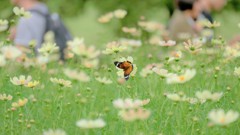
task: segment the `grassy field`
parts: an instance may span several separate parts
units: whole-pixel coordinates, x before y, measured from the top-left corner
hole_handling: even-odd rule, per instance
[[[45,131],[52,129],[62,129],[69,135],[168,135],[240,135],[240,121],[238,120],[225,126],[214,126],[209,124],[208,113],[214,109],[222,109],[226,111],[233,110],[239,113],[240,85],[238,77],[234,75],[234,68],[240,66],[239,57],[229,57],[225,55],[226,51],[226,45],[216,45],[212,47],[203,46],[200,54],[193,55],[180,45],[176,47],[164,47],[149,45],[146,40],[142,40],[142,46],[134,48],[128,47],[125,51],[111,55],[101,54],[95,58],[100,60],[98,68],[87,68],[82,65],[83,56],[77,56],[63,64],[56,62],[51,62],[42,66],[36,66],[24,68],[22,63],[10,61],[4,67],[0,68],[0,94],[12,95],[13,99],[9,101],[4,101],[0,100],[0,135],[41,135]],[[119,36],[115,34],[114,29],[121,24],[115,20],[109,24],[101,24],[97,22],[98,15],[94,7],[90,6],[86,8],[84,13],[77,17],[66,19],[66,23],[74,35],[78,37],[84,37],[87,47],[93,44],[101,52],[105,50],[107,43],[114,40],[118,40]],[[120,98],[124,99],[128,98],[141,100],[150,99],[150,102],[143,107],[151,112],[150,116],[144,120],[127,121],[123,119],[118,115],[120,109],[114,108],[113,101]],[[196,69],[196,74],[193,78],[186,82],[181,84],[168,84],[165,80],[151,70],[148,76],[143,77],[141,74],[146,65],[155,63],[160,64],[162,69],[165,69],[172,73],[183,74],[186,69]],[[240,30],[237,26],[240,19],[238,13],[227,11],[216,16],[216,20],[222,23],[221,27],[216,28],[216,37],[221,35],[228,40]],[[195,97],[196,92],[205,90],[216,92],[222,92],[222,96],[217,102],[209,101],[202,103],[191,104],[187,101],[172,101],[165,95],[172,93],[188,97]],[[132,56],[137,67],[137,71],[134,77],[132,75],[128,81],[121,83],[118,77],[116,68],[113,63],[118,58]],[[16,86],[9,80],[15,76],[18,77],[21,75],[31,75],[33,79],[40,82],[36,88],[28,88],[24,86]],[[103,128],[89,129],[80,128],[76,124],[77,121],[83,119],[96,119],[101,118],[107,123]],[[86,73],[90,79],[88,82],[79,81],[72,79],[64,74],[66,68],[74,69]],[[49,80],[54,77],[72,81],[72,87],[62,87]],[[24,98],[28,98],[28,102],[24,106],[13,109],[12,103]],[[182,57],[176,60],[170,62],[165,59],[172,57],[171,52],[182,51]],[[97,81],[96,77],[105,77],[113,82],[110,84],[104,84]],[[163,23],[166,23],[166,18],[159,19]],[[167,11],[163,10],[159,15],[160,18],[163,14]]]

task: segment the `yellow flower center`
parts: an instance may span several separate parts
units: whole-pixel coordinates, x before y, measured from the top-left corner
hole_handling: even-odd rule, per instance
[[[175,57],[178,58],[181,56],[177,53],[175,53]]]
[[[185,80],[185,76],[179,76],[179,80],[182,81],[184,81]]]
[[[20,84],[24,84],[25,82],[25,80],[20,80]]]
[[[220,120],[221,123],[224,123],[225,122],[225,118],[222,117]]]

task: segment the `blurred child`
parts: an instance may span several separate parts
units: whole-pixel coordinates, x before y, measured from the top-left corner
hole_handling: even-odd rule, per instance
[[[219,11],[223,9],[223,8],[226,4],[227,0],[200,0],[202,5],[202,14],[206,19],[212,23],[213,23],[213,18],[211,14],[212,11]]]
[[[43,41],[43,36],[45,32],[46,26],[46,21],[45,17],[37,13],[31,13],[31,17],[27,18],[20,18],[20,19],[16,27],[12,28],[12,32],[10,36],[11,39],[14,40],[15,45],[19,47],[29,47],[29,45],[30,41],[35,40],[36,42],[36,49],[41,47],[42,39]],[[24,8],[26,10],[36,10],[46,15],[48,14],[48,9],[46,5],[42,3],[41,3],[37,0],[11,0],[12,4],[16,6]]]
[[[202,29],[201,26],[197,25],[198,24],[194,21],[197,19],[201,12],[201,8],[199,0],[177,0],[177,9],[175,10],[173,15],[170,21],[169,28],[169,34],[170,38],[174,40],[178,40],[182,39],[182,36],[180,35],[189,35],[189,37],[195,37],[199,35]]]

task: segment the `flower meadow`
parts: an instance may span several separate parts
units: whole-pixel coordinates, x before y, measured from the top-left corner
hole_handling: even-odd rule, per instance
[[[92,135],[196,135],[200,134],[207,135],[240,135],[239,105],[240,93],[240,49],[239,44],[230,47],[227,42],[218,32],[209,42],[205,40],[206,34],[199,38],[193,38],[186,34],[181,35],[183,41],[162,40],[161,35],[166,33],[165,26],[157,22],[141,18],[134,27],[124,26],[120,30],[123,34],[116,39],[111,40],[100,47],[99,45],[90,45],[85,42],[84,37],[76,37],[67,43],[67,47],[65,51],[65,61],[58,61],[58,47],[53,41],[51,33],[47,33],[42,47],[38,49],[36,54],[34,49],[35,41],[29,42],[30,49],[19,49],[10,41],[5,38],[0,44],[0,117],[0,135],[77,135],[81,134]],[[112,21],[121,21],[128,13],[122,9],[118,9],[99,17],[96,21],[102,25],[106,25]],[[129,79],[125,81],[123,70],[114,65],[115,61],[123,62],[128,61],[132,63],[134,67]],[[2,19],[0,23],[0,34],[7,36],[7,28],[15,22]],[[16,17],[29,17],[30,13],[14,7],[13,11]],[[218,29],[221,25],[220,21],[212,23],[202,23],[211,30]]]

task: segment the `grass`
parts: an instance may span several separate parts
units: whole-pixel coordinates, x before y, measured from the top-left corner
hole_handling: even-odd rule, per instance
[[[156,135],[161,133],[165,135],[181,134],[182,135],[196,135],[200,134],[211,135],[235,135],[240,134],[240,122],[239,120],[225,127],[208,127],[208,122],[207,115],[213,109],[221,108],[226,111],[231,109],[240,112],[239,108],[240,104],[238,101],[240,97],[239,90],[240,86],[237,77],[233,76],[234,67],[240,67],[239,59],[232,60],[226,63],[221,62],[225,59],[222,55],[221,47],[215,47],[219,55],[213,55],[201,54],[194,56],[183,50],[184,56],[179,62],[171,62],[170,66],[164,65],[164,68],[171,70],[172,65],[179,66],[183,69],[192,67],[188,64],[184,64],[188,61],[192,61],[196,63],[193,67],[197,70],[197,75],[191,80],[183,84],[168,84],[156,74],[152,74],[145,78],[139,75],[140,71],[148,64],[155,63],[164,63],[169,50],[179,50],[176,48],[163,50],[159,47],[143,44],[142,47],[134,49],[131,53],[125,52],[119,54],[118,56],[133,56],[134,62],[138,67],[138,71],[135,77],[130,78],[124,85],[118,84],[116,70],[113,63],[115,57],[101,54],[100,58],[101,62],[99,69],[88,69],[83,67],[79,62],[73,61],[69,61],[64,65],[54,62],[48,64],[45,70],[39,67],[25,69],[20,64],[13,62],[8,63],[6,67],[0,69],[0,87],[1,93],[6,93],[13,96],[13,101],[0,101],[0,120],[0,135],[41,135],[45,129],[62,129],[66,131],[68,135],[88,134],[89,135],[142,135]],[[74,35],[85,38],[88,44],[94,44],[100,49],[104,49],[107,42],[117,38],[112,29],[119,25],[118,21],[109,25],[103,25],[96,22],[97,12],[92,6],[86,9],[85,14],[75,18],[71,18],[66,21]],[[151,99],[150,103],[144,107],[151,111],[151,115],[147,120],[130,122],[123,121],[118,115],[118,110],[113,107],[112,101],[118,98]],[[194,96],[196,91],[206,90],[217,92],[223,92],[224,96],[217,102],[207,102],[204,104],[197,104],[193,105],[185,102],[173,102],[165,97],[163,93],[183,92],[188,96]],[[90,77],[92,81],[85,83],[72,80],[72,88],[60,88],[48,80],[52,77],[63,78],[69,80],[63,73],[63,69],[67,67],[74,68],[87,73]],[[223,26],[217,29],[217,33],[228,39],[239,30],[235,29],[237,21],[237,14],[232,12],[230,17],[225,11],[221,15],[217,16],[217,20],[221,20]],[[10,77],[22,75],[31,75],[36,80],[40,80],[40,86],[34,89],[17,86],[14,86],[10,81]],[[103,129],[81,129],[75,125],[77,120],[84,118],[94,119],[99,117],[103,118],[107,124]],[[32,94],[37,99],[36,103],[30,100],[24,107],[19,108],[15,111],[9,110],[12,102],[24,97],[29,98]],[[95,80],[95,76],[96,72],[111,79],[114,83],[107,85],[103,85]],[[153,56],[152,60],[147,57],[150,52]],[[215,67],[220,67],[220,71],[216,72]],[[192,117],[197,117],[199,121],[194,121]],[[56,72],[52,74],[48,73],[52,70]],[[207,51],[206,46],[203,51]],[[214,75],[218,75],[217,79]],[[227,87],[231,88],[229,91]]]

